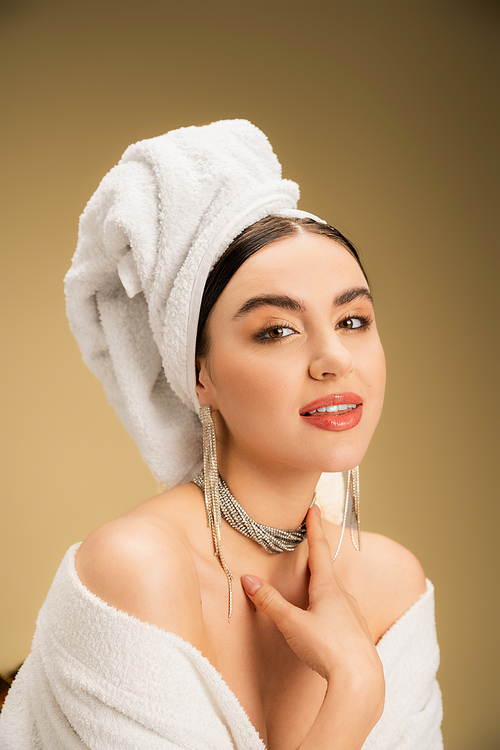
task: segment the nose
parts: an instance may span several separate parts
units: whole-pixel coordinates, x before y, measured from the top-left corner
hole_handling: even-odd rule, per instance
[[[329,379],[338,380],[349,374],[354,368],[354,361],[351,352],[344,346],[336,332],[332,331],[331,335],[323,338],[316,344],[309,366],[309,373],[312,378],[316,380],[322,380]]]

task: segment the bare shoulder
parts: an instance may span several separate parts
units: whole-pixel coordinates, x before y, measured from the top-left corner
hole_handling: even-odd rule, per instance
[[[338,574],[346,588],[357,600],[364,615],[367,620],[376,642],[426,591],[426,577],[421,564],[414,554],[396,541],[376,533],[362,532],[362,551],[357,553],[346,539],[338,559],[339,565]]]
[[[366,532],[363,538],[363,544],[367,559],[367,563],[372,571],[372,577],[402,602],[402,606],[413,604],[426,590],[426,579],[424,571],[420,562],[412,552],[394,540],[379,534]]]
[[[76,553],[75,562],[77,573],[84,586],[108,604],[140,619],[177,634],[201,648],[203,635],[199,582],[191,544],[182,522],[183,514],[178,511],[179,504],[192,501],[190,488],[180,487],[153,498],[121,516],[96,529],[82,543]]]

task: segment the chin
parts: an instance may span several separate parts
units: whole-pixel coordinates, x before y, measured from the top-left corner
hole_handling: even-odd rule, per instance
[[[348,471],[359,465],[363,459],[369,444],[369,440],[352,441],[350,445],[343,443],[328,447],[320,451],[315,451],[313,460],[311,462],[314,466],[314,470],[328,473]]]
[[[346,472],[356,467],[361,463],[362,457],[357,460],[353,459],[342,461],[338,460],[324,464],[322,468],[318,469],[322,473],[331,473]]]
[[[344,472],[354,468],[360,464],[365,454],[364,450],[351,451],[346,450],[337,452],[323,457],[315,456],[313,461],[303,463],[299,468],[305,469],[317,473],[333,473]]]

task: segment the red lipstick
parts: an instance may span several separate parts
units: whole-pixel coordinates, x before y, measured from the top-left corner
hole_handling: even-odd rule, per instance
[[[313,426],[330,431],[340,431],[350,429],[358,424],[362,415],[362,399],[359,395],[352,392],[343,392],[345,393],[333,394],[317,399],[300,409],[300,417]]]

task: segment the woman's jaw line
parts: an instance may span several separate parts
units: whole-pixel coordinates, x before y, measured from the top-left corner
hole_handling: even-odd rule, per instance
[[[313,491],[322,473],[341,473],[359,464],[367,448],[365,430],[360,435],[356,429],[352,434],[349,429],[360,422],[364,412],[363,399],[357,393],[347,392],[330,394],[307,404],[310,409],[345,405],[347,409],[336,412],[318,412],[306,417],[297,410],[289,426],[294,437],[290,452],[282,450],[279,444],[280,438],[276,435],[277,445],[276,452],[268,445],[247,441],[235,436],[218,409],[212,412],[216,427],[218,462],[219,471],[232,490],[229,478],[247,477],[249,483],[253,484],[252,477],[256,478],[257,484],[262,486],[264,498],[267,493],[264,488],[267,484],[271,489],[271,495],[276,493],[294,497],[298,488],[304,487],[306,496],[312,486]],[[350,434],[345,437],[329,437],[323,432],[342,432],[347,430]],[[311,429],[317,426],[322,429]],[[322,439],[321,432],[326,435]]]

